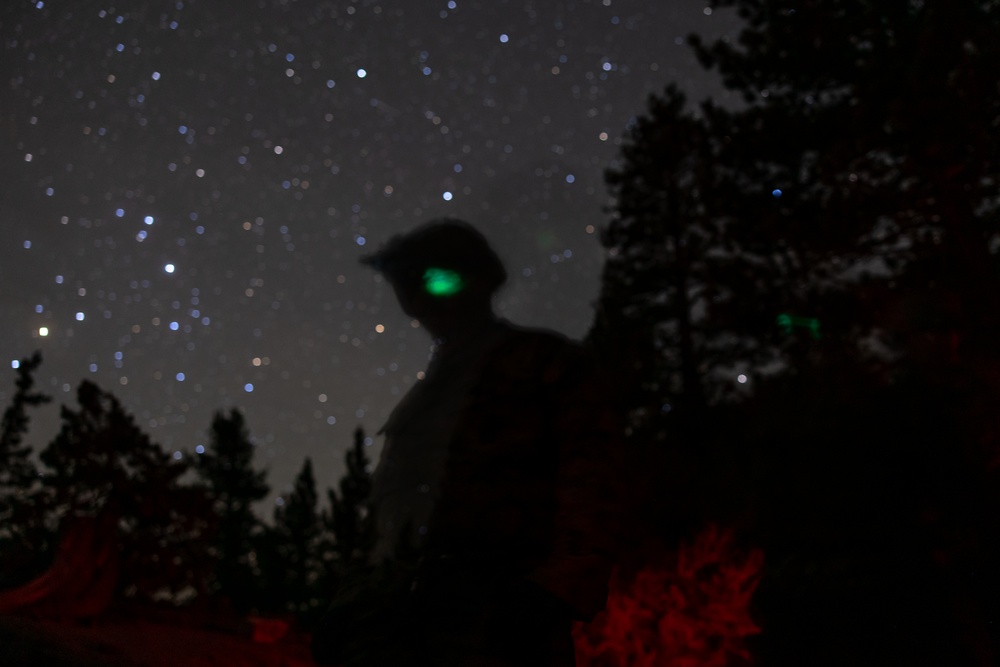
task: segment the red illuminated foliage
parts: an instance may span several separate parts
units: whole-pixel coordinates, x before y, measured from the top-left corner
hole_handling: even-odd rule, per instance
[[[289,622],[285,620],[273,618],[266,618],[255,616],[249,616],[248,619],[252,625],[253,629],[252,639],[255,643],[272,644],[279,641],[288,634],[290,627]]]
[[[710,524],[689,544],[683,544],[661,564],[648,566],[628,581],[617,574],[612,578],[606,609],[588,624],[577,624],[574,630],[578,667],[723,667],[750,664],[750,656],[744,639],[760,631],[751,619],[748,607],[763,565],[763,552],[756,549],[744,554],[735,548],[732,532]]]

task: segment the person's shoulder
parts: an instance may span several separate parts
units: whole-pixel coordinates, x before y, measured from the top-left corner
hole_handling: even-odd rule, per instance
[[[545,368],[554,373],[560,374],[572,368],[590,367],[594,362],[589,349],[582,343],[572,339],[560,332],[544,328],[518,325],[505,321],[500,321],[504,331],[499,349],[501,357],[506,357],[513,363],[539,369]]]
[[[569,353],[586,354],[583,344],[570,338],[564,334],[554,330],[538,327],[532,327],[515,324],[505,320],[500,320],[499,325],[503,330],[503,344],[510,347],[533,348],[542,351],[557,351]]]

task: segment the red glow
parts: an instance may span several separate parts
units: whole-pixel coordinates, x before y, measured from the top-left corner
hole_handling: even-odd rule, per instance
[[[274,643],[285,637],[289,630],[289,623],[280,619],[270,619],[252,616],[248,619],[253,627],[253,641],[256,643]]]
[[[119,556],[116,536],[118,517],[106,511],[99,517],[75,517],[68,522],[68,527],[61,539],[52,565],[36,578],[18,587],[0,591],[0,614],[16,612],[40,618],[72,619],[77,618],[93,618],[105,611],[112,601],[119,574]]]
[[[616,575],[612,579],[606,609],[588,624],[577,624],[574,630],[578,667],[723,667],[739,663],[750,664],[750,657],[744,639],[761,631],[751,620],[748,607],[763,565],[763,552],[755,549],[748,554],[738,553],[734,546],[731,532],[710,524],[691,544],[682,544],[677,552],[667,556],[663,565],[644,568],[629,582]]]

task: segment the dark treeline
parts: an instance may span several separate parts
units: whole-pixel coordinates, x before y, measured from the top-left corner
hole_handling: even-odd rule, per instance
[[[744,101],[738,108],[691,102],[668,86],[631,125],[619,161],[605,175],[614,201],[602,238],[608,257],[589,343],[618,383],[616,395],[628,417],[629,452],[648,548],[629,563],[640,568],[711,523],[729,526],[746,548],[763,548],[766,563],[751,606],[761,630],[751,649],[756,665],[994,665],[1000,657],[1000,238],[1000,7],[994,0],[849,0],[789,3],[772,0],[709,0],[712,7],[737,9],[746,21],[737,41],[690,41],[699,59]],[[369,480],[361,431],[348,455],[348,474],[321,510],[310,462],[306,460],[293,490],[267,526],[249,508],[267,493],[266,479],[252,467],[252,446],[240,413],[217,414],[206,452],[172,459],[138,430],[113,397],[86,381],[79,387],[77,411],[63,409],[63,429],[40,455],[44,469],[35,471],[24,437],[29,409],[48,400],[32,388],[37,356],[18,368],[18,391],[4,416],[0,454],[0,534],[5,584],[26,580],[51,560],[66,517],[114,512],[121,559],[120,598],[227,600],[234,609],[314,615],[365,552],[369,538],[363,511]]]
[[[270,492],[265,472],[254,467],[255,448],[240,410],[217,411],[209,429],[209,443],[199,452],[182,452],[179,458],[164,451],[137,427],[116,397],[86,380],[77,389],[78,409],[62,406],[60,431],[36,457],[24,441],[30,421],[29,409],[51,400],[34,389],[34,376],[43,358],[37,353],[19,363],[14,398],[4,414],[0,436],[0,590],[14,590],[52,570],[71,569],[77,581],[55,581],[45,596],[53,598],[54,615],[91,615],[119,602],[192,607],[212,616],[239,618],[249,612],[295,618],[306,630],[328,605],[342,583],[365,558],[370,543],[366,504],[371,473],[363,431],[359,426],[346,456],[347,470],[337,489],[326,489],[327,507],[321,507],[310,459],[306,458],[291,490],[274,510],[273,521],[265,524],[253,506]],[[101,592],[98,573],[110,574],[111,588]]]
[[[619,160],[606,174],[614,202],[602,240],[609,253],[591,341],[619,376],[633,454],[658,477],[649,484],[646,522],[668,547],[714,520],[733,526],[747,546],[762,547],[767,562],[751,606],[762,633],[753,640],[755,665],[991,665],[1000,660],[1000,446],[1000,160],[1000,4],[982,0],[852,0],[788,3],[775,0],[715,0],[711,7],[736,9],[746,22],[738,39],[689,40],[700,61],[743,101],[737,108],[691,102],[674,86],[650,98],[646,112],[632,123]]]

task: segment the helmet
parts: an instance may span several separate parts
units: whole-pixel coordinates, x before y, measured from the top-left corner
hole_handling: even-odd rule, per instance
[[[507,274],[501,261],[484,236],[469,223],[456,218],[439,218],[427,222],[408,232],[393,237],[373,254],[361,257],[361,262],[383,273],[392,283],[405,284],[423,279],[431,279],[442,285],[446,285],[450,275],[478,278],[492,294],[506,281]]]

